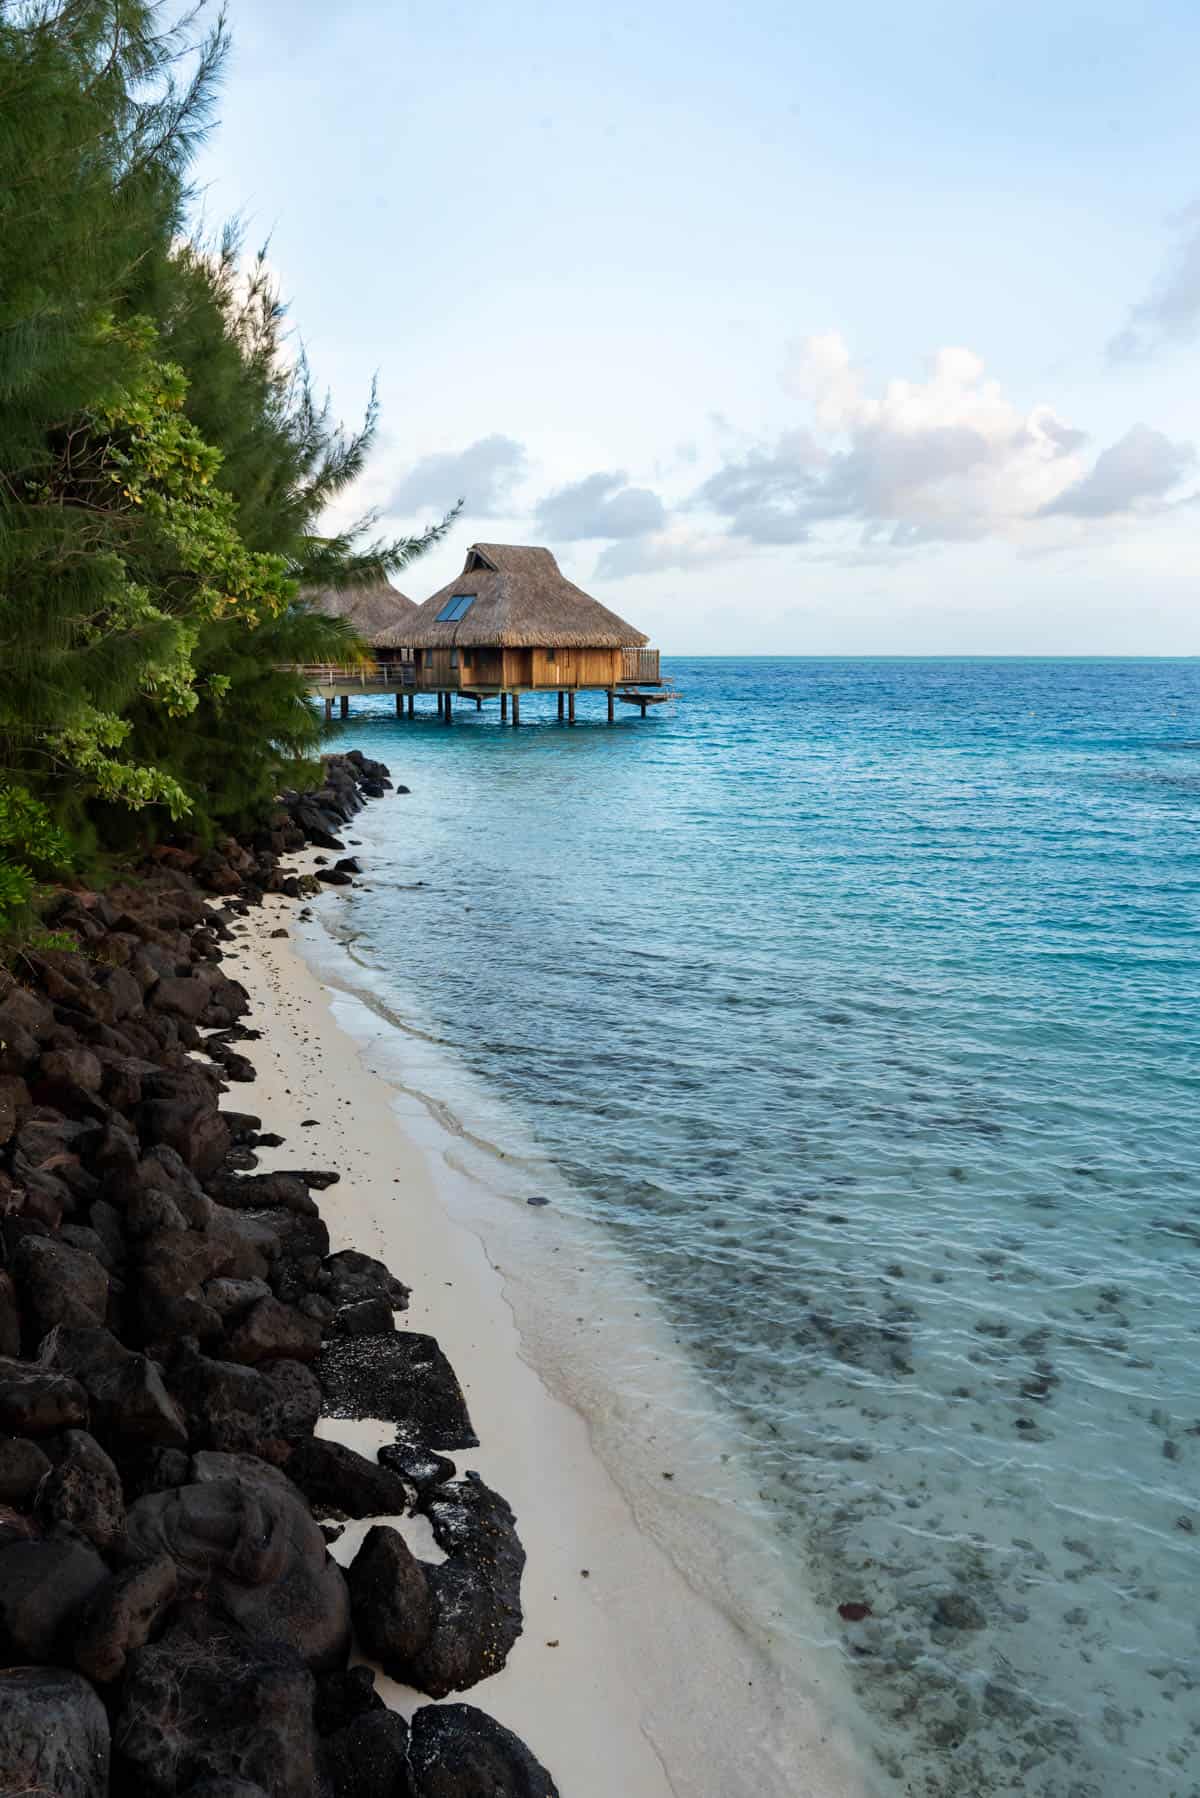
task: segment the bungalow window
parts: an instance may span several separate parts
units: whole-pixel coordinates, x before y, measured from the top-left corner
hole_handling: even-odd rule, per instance
[[[475,600],[476,594],[456,594],[446,603],[436,618],[435,622],[455,622],[463,618]]]
[[[453,670],[459,668],[459,652],[456,648],[451,650],[450,655],[450,665]]]

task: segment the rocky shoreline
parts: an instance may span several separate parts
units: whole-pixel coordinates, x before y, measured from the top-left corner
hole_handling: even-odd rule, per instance
[[[320,880],[345,885],[359,871],[351,856],[304,878],[285,871],[280,858],[309,845],[340,854],[340,832],[365,801],[389,791],[387,769],[356,754],[330,758],[320,792],[284,795],[265,827],[241,842],[167,848],[106,894],[63,892],[46,921],[78,946],[27,954],[0,984],[0,1791],[79,1797],[180,1793],[205,1798],[393,1798],[553,1798],[554,1781],[518,1738],[471,1705],[425,1705],[409,1722],[382,1702],[369,1667],[349,1665],[352,1641],[391,1677],[436,1699],[469,1689],[502,1667],[521,1630],[522,1549],[505,1499],[445,1457],[477,1442],[458,1381],[433,1337],[394,1328],[410,1294],[395,1272],[353,1249],[333,1254],[316,1198],[339,1174],[306,1168],[259,1174],[255,1147],[279,1145],[259,1118],[221,1103],[231,1084],[249,1082],[247,992],[220,967],[233,924],[274,893],[302,903]],[[327,1552],[340,1518],[422,1515],[445,1559],[423,1562],[388,1524],[373,1525],[345,1574]],[[375,1460],[314,1433],[320,1416],[387,1418],[396,1432]]]

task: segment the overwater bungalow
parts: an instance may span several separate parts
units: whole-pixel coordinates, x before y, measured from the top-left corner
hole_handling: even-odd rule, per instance
[[[385,576],[376,582],[340,588],[304,587],[300,597],[311,611],[348,620],[367,643],[373,645],[377,636],[396,637],[404,620],[411,619],[418,609],[417,604],[393,585]]]
[[[588,689],[606,692],[610,720],[616,698],[631,699],[643,709],[663,698],[658,651],[648,647],[648,637],[565,578],[548,548],[477,543],[468,549],[462,573],[404,619],[395,630],[393,648],[412,648],[412,690],[437,693],[443,717],[452,718],[452,696],[458,692],[477,701],[499,696],[503,718],[511,701],[514,725],[519,722],[522,692],[556,691],[559,715],[574,719],[575,694]],[[375,639],[382,651],[385,633]]]

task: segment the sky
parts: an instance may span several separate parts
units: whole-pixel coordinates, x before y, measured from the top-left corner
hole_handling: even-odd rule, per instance
[[[217,128],[197,164],[198,205],[209,228],[240,215],[250,250],[265,241],[296,329],[338,414],[355,423],[376,375],[383,414],[375,456],[342,514],[374,507],[387,530],[408,535],[465,501],[446,540],[395,578],[417,600],[454,578],[472,541],[547,544],[570,577],[675,654],[1200,654],[1196,537],[1200,508],[1200,14],[1193,0],[1004,0],[844,0],[836,7],[785,0],[653,0],[634,8],[487,0],[414,5],[371,0],[231,0],[232,53]]]

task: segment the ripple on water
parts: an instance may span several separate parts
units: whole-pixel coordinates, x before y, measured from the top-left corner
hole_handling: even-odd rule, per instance
[[[592,1274],[597,1305],[631,1267],[659,1296],[748,1461],[781,1551],[799,1560],[883,1730],[881,1756],[900,1789],[931,1795],[1026,1793],[1038,1798],[1196,1798],[1200,1422],[1196,1343],[1199,1256],[1197,960],[1200,759],[1185,727],[1200,703],[1197,663],[707,662],[674,665],[685,698],[672,714],[605,727],[582,700],[574,734],[546,719],[517,734],[468,715],[452,734],[375,715],[352,721],[343,739],[390,762],[413,789],[400,819],[380,806],[368,820],[373,891],[326,903],[376,972],[530,1128],[602,1233]]]

